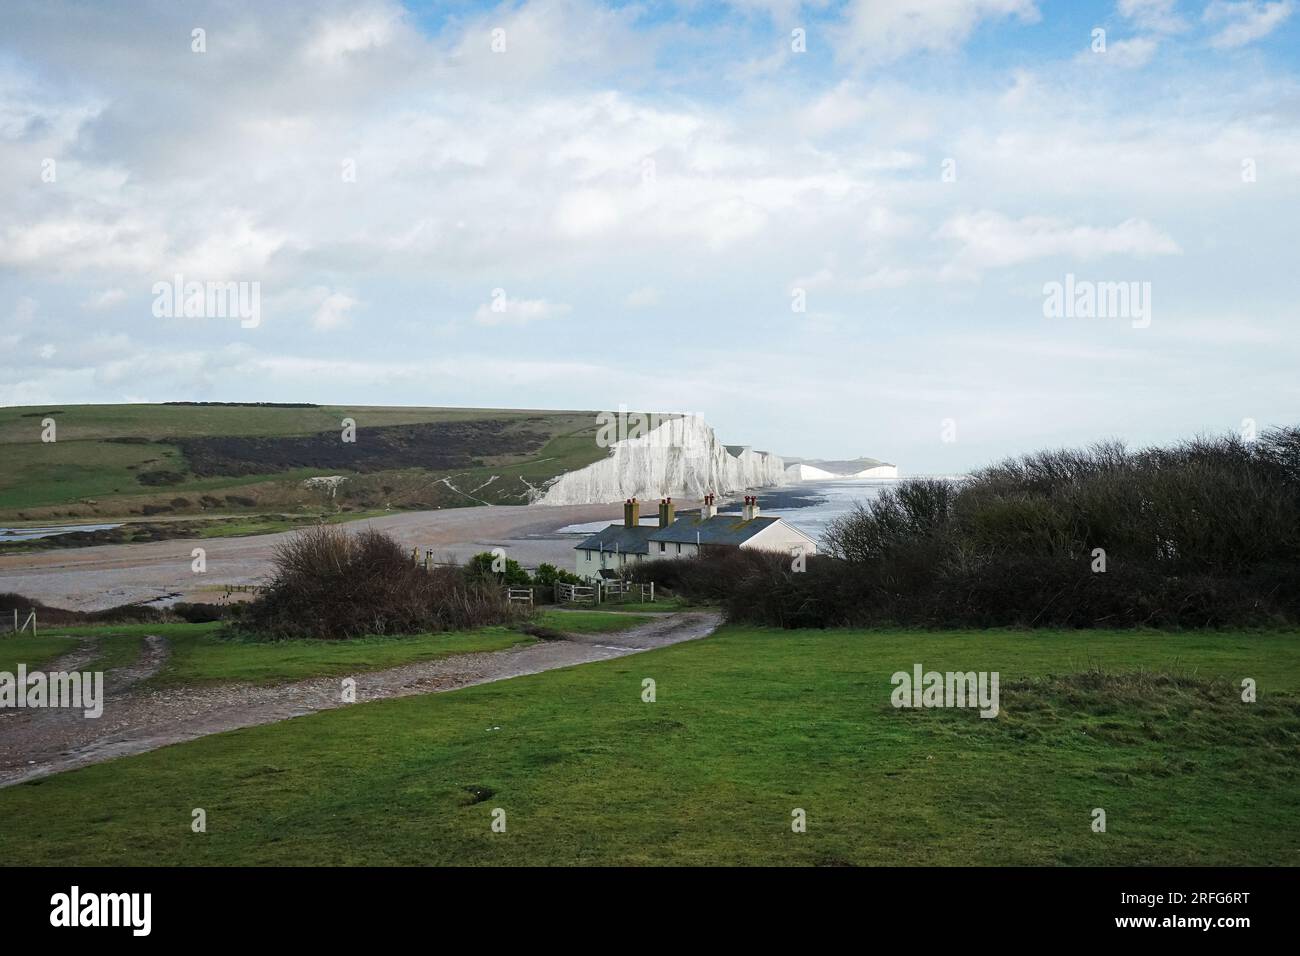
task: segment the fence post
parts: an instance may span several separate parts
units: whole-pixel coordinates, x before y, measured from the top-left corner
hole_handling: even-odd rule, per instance
[[[654,603],[655,599],[655,582],[651,580],[650,585],[650,603]]]

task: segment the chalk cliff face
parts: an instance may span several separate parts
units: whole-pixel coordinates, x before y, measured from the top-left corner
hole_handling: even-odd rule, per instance
[[[622,501],[630,497],[653,499],[666,496],[697,498],[709,492],[724,496],[751,489],[785,484],[785,464],[780,457],[746,448],[733,456],[699,415],[670,419],[642,436],[614,442],[608,458],[560,476],[546,486],[535,503],[546,505],[563,505]]]
[[[788,466],[785,471],[785,478],[790,484],[805,481],[822,481],[852,479],[871,479],[886,478],[895,479],[899,477],[897,468],[894,464],[878,463],[862,469],[849,472],[842,470],[833,471],[805,463],[796,463]],[[842,465],[850,463],[831,463]]]

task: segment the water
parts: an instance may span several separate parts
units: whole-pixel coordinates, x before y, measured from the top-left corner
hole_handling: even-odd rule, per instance
[[[74,525],[51,527],[36,527],[14,528],[0,527],[0,543],[35,540],[72,532],[108,530],[119,527],[121,524],[93,524],[89,525]]]
[[[864,503],[876,497],[883,489],[897,484],[899,479],[844,479],[824,482],[804,482],[792,487],[758,492],[760,515],[781,517],[789,524],[808,535],[820,544],[822,535],[831,521],[852,511],[856,503]],[[719,508],[724,512],[740,512],[742,505],[736,504]]]

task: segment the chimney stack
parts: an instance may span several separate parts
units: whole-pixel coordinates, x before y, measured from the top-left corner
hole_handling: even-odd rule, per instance
[[[624,507],[624,523],[625,527],[634,528],[639,526],[639,503],[635,497],[626,500]]]
[[[757,502],[757,496],[745,496],[744,500],[743,517],[743,521],[751,521],[759,516],[760,509]]]
[[[704,496],[703,503],[701,507],[701,520],[706,520],[717,515],[717,508],[714,502],[715,498],[714,494],[710,493]]]
[[[675,509],[671,498],[665,498],[661,500],[659,507],[659,528],[665,528],[673,523],[675,515]]]

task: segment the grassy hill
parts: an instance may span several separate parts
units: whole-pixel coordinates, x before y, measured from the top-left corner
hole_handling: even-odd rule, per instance
[[[240,513],[255,511],[346,513],[388,508],[433,508],[480,504],[521,504],[548,479],[598,460],[607,452],[596,445],[597,424],[595,412],[449,408],[180,403],[157,405],[67,405],[0,408],[0,522]],[[50,417],[56,422],[56,442],[42,442],[42,421]],[[343,419],[356,421],[356,443],[342,441]],[[307,481],[341,475],[341,483]]]

